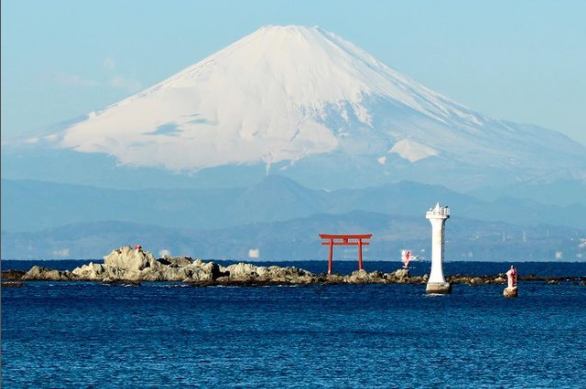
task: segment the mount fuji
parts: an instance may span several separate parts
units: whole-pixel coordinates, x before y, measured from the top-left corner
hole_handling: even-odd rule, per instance
[[[357,46],[319,27],[269,26],[260,29],[160,83],[115,104],[21,142],[36,153],[64,153],[73,158],[96,155],[108,156],[106,163],[117,168],[101,169],[102,174],[142,170],[187,179],[223,178],[225,186],[245,176],[257,177],[268,174],[285,175],[309,187],[324,188],[356,187],[382,184],[405,179],[469,190],[489,185],[513,185],[521,181],[544,180],[551,182],[560,179],[586,181],[586,147],[557,132],[530,125],[513,123],[488,117],[435,92],[384,64]],[[67,168],[58,170],[71,173],[72,166],[80,167],[83,163],[68,163]],[[40,178],[29,172],[27,178]],[[6,143],[3,148],[19,146]],[[80,176],[91,178],[92,172]]]

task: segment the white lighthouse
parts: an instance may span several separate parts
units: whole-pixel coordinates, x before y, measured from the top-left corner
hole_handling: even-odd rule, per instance
[[[446,294],[451,292],[451,285],[445,281],[443,273],[445,223],[446,219],[450,217],[449,206],[441,207],[438,202],[434,208],[429,210],[426,214],[426,218],[429,219],[432,226],[432,247],[431,270],[426,289],[426,293]]]

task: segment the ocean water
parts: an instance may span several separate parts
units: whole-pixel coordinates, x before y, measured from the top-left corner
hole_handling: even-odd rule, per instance
[[[501,286],[454,286],[453,293],[447,296],[426,296],[423,285],[362,285],[282,287],[191,287],[176,283],[146,283],[139,287],[109,286],[93,283],[28,282],[24,288],[2,288],[2,362],[2,388],[173,387],[283,388],[403,388],[422,387],[445,388],[586,388],[586,287],[567,282],[556,285],[541,283],[520,283],[519,299],[503,299]],[[521,272],[541,275],[586,276],[586,264],[518,264]],[[503,264],[469,264],[467,274],[492,273],[491,266],[501,269]],[[542,274],[548,266],[557,269],[557,274]]]

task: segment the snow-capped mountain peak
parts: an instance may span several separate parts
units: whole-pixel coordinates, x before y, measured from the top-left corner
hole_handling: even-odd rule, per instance
[[[459,105],[391,69],[351,43],[317,27],[283,26],[266,26],[211,56],[146,90],[98,112],[91,113],[86,121],[75,124],[66,133],[60,145],[84,152],[104,152],[115,155],[123,164],[161,166],[176,170],[194,170],[228,164],[254,163],[261,160],[268,164],[285,160],[297,160],[311,154],[331,152],[341,146],[338,134],[328,123],[337,120],[345,127],[373,127],[373,110],[368,107],[374,100],[385,100],[443,123],[453,115],[475,122],[482,120]]]
[[[102,153],[112,155],[123,165],[161,167],[176,171],[192,171],[223,166],[264,164],[267,168],[275,165],[289,172],[305,168],[323,170],[324,177],[345,176],[339,165],[361,177],[395,178],[436,179],[436,171],[455,168],[471,173],[475,169],[514,181],[524,175],[536,176],[566,169],[586,166],[584,147],[557,133],[530,126],[518,125],[488,118],[429,89],[409,77],[399,73],[348,41],[318,27],[284,26],[266,26],[150,88],[70,125],[59,137],[59,147],[87,153]],[[302,174],[290,173],[303,182]],[[486,179],[477,173],[478,182]]]

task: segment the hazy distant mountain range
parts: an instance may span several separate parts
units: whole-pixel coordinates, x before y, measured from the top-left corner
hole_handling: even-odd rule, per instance
[[[3,229],[8,228],[12,231],[31,231],[57,227],[65,224],[111,220],[157,225],[163,227],[202,230],[230,227],[257,222],[282,221],[304,217],[319,213],[341,214],[357,210],[393,215],[402,215],[424,220],[425,211],[437,201],[450,205],[456,218],[468,218],[486,221],[499,221],[521,225],[536,225],[543,224],[574,227],[586,230],[586,204],[575,203],[569,206],[544,205],[530,200],[505,197],[492,201],[485,201],[438,186],[409,182],[405,182],[361,189],[344,189],[331,191],[308,189],[287,178],[278,176],[269,176],[258,183],[243,188],[211,189],[173,189],[121,190],[33,181],[2,180],[2,204],[11,204],[2,209],[1,218]]]
[[[452,207],[454,216],[448,226],[453,237],[452,251],[456,257],[495,260],[516,250],[523,258],[552,259],[553,247],[577,261],[582,254],[581,239],[586,237],[586,147],[559,133],[534,126],[490,118],[433,91],[384,64],[351,43],[321,28],[268,26],[261,29],[145,91],[94,113],[48,128],[33,136],[2,140],[2,257],[96,257],[129,240],[152,241],[154,248],[212,257],[247,257],[249,249],[259,248],[263,259],[319,256],[316,232],[348,231],[371,232],[381,239],[371,247],[371,255],[386,256],[408,244],[423,248],[430,232],[423,213],[437,201]]]
[[[429,260],[430,240],[430,226],[426,219],[359,211],[339,215],[321,214],[279,222],[254,223],[233,227],[203,231],[184,229],[165,228],[154,225],[115,221],[78,223],[36,232],[16,233],[2,232],[2,259],[53,258],[79,258],[99,259],[114,247],[139,243],[156,254],[188,255],[211,259],[261,260],[268,261],[293,260],[327,260],[327,248],[320,245],[319,233],[373,232],[372,245],[365,249],[365,260],[387,260],[399,263],[401,249],[409,249],[422,260]],[[586,253],[583,229],[549,226],[522,227],[500,222],[482,222],[475,220],[458,218],[447,222],[446,260],[513,261],[583,261]],[[338,247],[335,255],[338,260],[356,260],[356,247]],[[258,256],[249,257],[251,250],[255,251]]]
[[[139,242],[154,251],[167,250],[172,253],[197,255],[209,258],[248,258],[249,250],[260,250],[259,258],[265,260],[314,259],[323,255],[318,233],[368,232],[375,234],[368,256],[381,259],[396,257],[401,249],[428,250],[430,227],[424,216],[425,211],[439,199],[451,206],[453,215],[447,226],[449,245],[448,254],[459,260],[497,260],[501,258],[528,260],[555,259],[555,251],[561,251],[567,260],[581,260],[586,247],[580,247],[580,238],[586,238],[586,205],[579,204],[563,207],[542,205],[533,201],[509,198],[488,202],[441,187],[410,182],[405,182],[370,188],[329,191],[308,189],[285,177],[269,176],[259,183],[243,188],[195,190],[191,189],[159,190],[118,190],[31,181],[2,180],[2,258],[98,258],[114,246]]]

